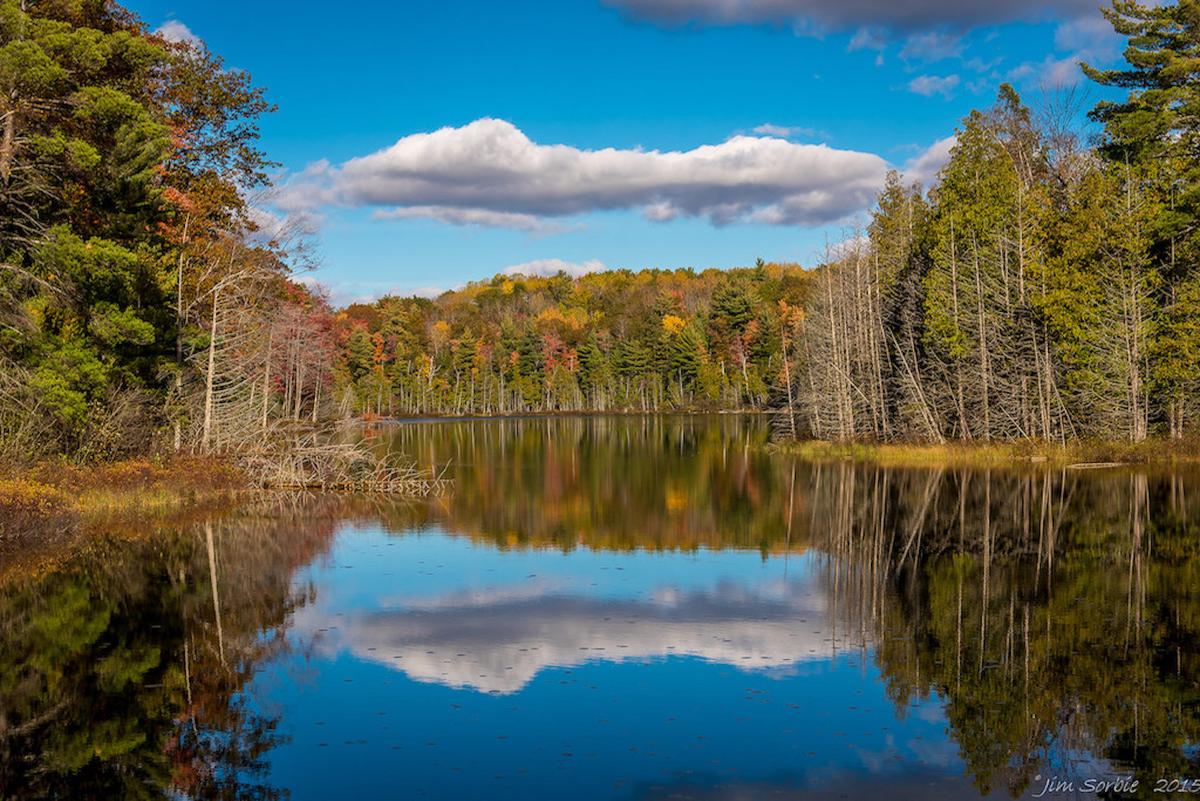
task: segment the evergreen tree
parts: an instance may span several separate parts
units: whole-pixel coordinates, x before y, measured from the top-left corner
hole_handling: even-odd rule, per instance
[[[1085,74],[1100,84],[1130,90],[1123,101],[1102,101],[1091,111],[1091,117],[1105,126],[1101,152],[1110,162],[1127,166],[1154,193],[1161,208],[1149,225],[1150,254],[1161,266],[1164,279],[1158,297],[1165,313],[1156,355],[1155,380],[1171,436],[1182,437],[1187,417],[1194,417],[1200,385],[1200,242],[1200,84],[1196,77],[1200,47],[1200,2],[1189,0],[1158,6],[1143,5],[1132,0],[1116,0],[1103,12],[1118,33],[1127,37],[1126,68],[1106,70],[1084,65]]]

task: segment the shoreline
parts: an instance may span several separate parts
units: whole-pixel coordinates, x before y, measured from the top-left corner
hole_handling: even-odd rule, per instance
[[[121,528],[130,521],[162,520],[233,501],[236,496],[251,489],[250,481],[235,467],[223,458],[173,457],[162,459],[136,458],[107,463],[78,465],[56,461],[41,461],[31,466],[0,464],[0,546],[17,541],[34,530],[45,531],[48,527],[65,536],[82,527]]]
[[[0,550],[33,531],[121,528],[133,520],[163,520],[234,500],[255,486],[228,458],[172,456],[163,458],[135,458],[111,463],[80,465],[48,460],[31,465],[0,463]],[[854,462],[888,467],[1039,468],[1094,470],[1140,467],[1179,468],[1200,467],[1200,436],[1181,440],[1154,438],[1139,442],[1081,440],[1065,444],[1034,441],[998,442],[904,443],[839,442],[812,440],[764,442],[761,446],[766,452],[817,462]],[[443,417],[430,416],[353,421],[362,426],[402,426],[506,420],[599,417],[758,417],[772,412],[744,410],[717,412],[602,412]]]
[[[994,441],[960,440],[943,443],[903,442],[845,442],[811,439],[772,441],[765,446],[768,451],[819,461],[850,461],[893,466],[958,466],[962,467],[1047,466],[1081,470],[1144,466],[1177,466],[1200,465],[1200,436],[1193,435],[1180,440],[1154,436],[1137,443],[1121,440],[1080,439],[1065,443],[1030,440]],[[482,415],[426,415],[353,420],[356,424],[393,426],[429,424],[565,418],[708,417],[770,417],[782,414],[776,410],[742,410],[616,411],[535,412]]]
[[[985,442],[960,441],[944,443],[899,443],[837,442],[817,440],[803,440],[772,443],[768,448],[773,452],[791,455],[814,461],[836,461],[874,464],[892,467],[1048,467],[1077,470],[1108,469],[1139,467],[1169,467],[1200,466],[1200,439],[1171,440],[1162,438],[1151,438],[1140,442],[1097,440],[1079,440],[1063,444],[1037,441]]]
[[[501,420],[598,418],[607,417],[690,417],[713,416],[771,416],[778,413],[771,410],[746,409],[742,410],[682,410],[648,411],[613,410],[609,411],[570,411],[445,415],[430,414],[371,418],[367,417],[353,418],[347,422],[365,425],[407,425],[423,423],[466,422]]]

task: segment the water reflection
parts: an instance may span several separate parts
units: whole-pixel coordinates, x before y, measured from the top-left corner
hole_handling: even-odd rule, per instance
[[[265,776],[265,754],[280,742],[277,719],[259,713],[241,692],[261,665],[285,651],[288,618],[307,601],[305,590],[292,585],[294,571],[329,544],[334,527],[275,503],[175,530],[155,531],[135,540],[107,538],[97,541],[50,574],[12,577],[0,588],[0,798],[157,798],[168,788],[185,797],[234,799],[279,797]]]
[[[386,446],[412,456],[430,470],[452,469],[456,485],[453,502],[436,511],[436,520],[452,533],[474,535],[506,547],[531,545],[573,548],[579,545],[614,550],[783,547],[787,537],[789,502],[789,464],[764,450],[770,430],[765,417],[701,416],[695,417],[581,417],[475,421],[394,426],[376,433]]]
[[[1139,795],[1154,798],[1153,777],[1200,777],[1200,482],[1189,472],[904,470],[797,462],[756,448],[767,432],[755,419],[616,419],[483,422],[400,428],[383,436],[428,464],[449,465],[458,483],[452,498],[418,505],[345,498],[270,500],[170,530],[99,541],[58,568],[0,584],[0,797],[258,798],[396,795],[396,770],[404,772],[404,796],[454,798],[944,798],[1033,795],[1050,774],[1072,779],[1131,772],[1144,780]]]
[[[672,656],[691,656],[744,669],[784,668],[803,660],[829,658],[834,650],[820,603],[804,585],[787,583],[758,590],[727,582],[711,590],[682,591],[669,586],[654,590],[645,599],[606,599],[558,593],[538,584],[501,591],[460,593],[407,603],[400,609],[351,612],[337,619],[318,613],[301,616],[298,630],[329,634],[320,640],[328,652],[347,648],[357,656],[399,669],[413,679],[500,694],[517,693],[544,669],[577,666],[589,661],[613,662]]]
[[[1200,740],[1200,580],[1200,542],[1193,476],[1102,471],[905,473],[840,466],[814,483],[815,515],[838,520],[821,543],[835,568],[829,589],[875,635],[875,657],[895,704],[933,696],[943,702],[950,732],[979,791],[1001,785],[1015,795],[1028,789],[1034,777],[1055,762],[1064,776],[1085,779],[1103,765],[1143,777],[1200,774],[1196,745]],[[1153,797],[1152,782],[1143,781],[1144,795]]]

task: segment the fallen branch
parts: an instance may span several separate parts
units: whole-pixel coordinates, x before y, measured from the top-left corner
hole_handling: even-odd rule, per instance
[[[334,442],[330,434],[318,431],[300,433],[291,441],[275,440],[244,451],[237,456],[238,464],[254,483],[264,488],[290,490],[313,490],[395,494],[416,497],[425,497],[442,494],[450,487],[451,481],[445,477],[445,469],[435,477],[411,465],[398,463],[393,456],[379,454],[358,442]]]

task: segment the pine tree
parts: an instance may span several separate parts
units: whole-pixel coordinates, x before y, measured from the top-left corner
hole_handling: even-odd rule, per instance
[[[1091,117],[1105,126],[1101,152],[1110,162],[1127,166],[1152,193],[1161,209],[1155,216],[1149,232],[1151,256],[1162,266],[1163,281],[1159,301],[1165,312],[1156,355],[1157,390],[1172,437],[1182,437],[1187,416],[1195,416],[1200,379],[1200,231],[1200,82],[1196,78],[1200,55],[1200,2],[1194,0],[1150,6],[1127,0],[1116,0],[1103,12],[1118,33],[1129,38],[1124,54],[1127,69],[1101,70],[1085,64],[1085,73],[1097,83],[1131,90],[1123,101],[1102,101],[1091,111]]]

